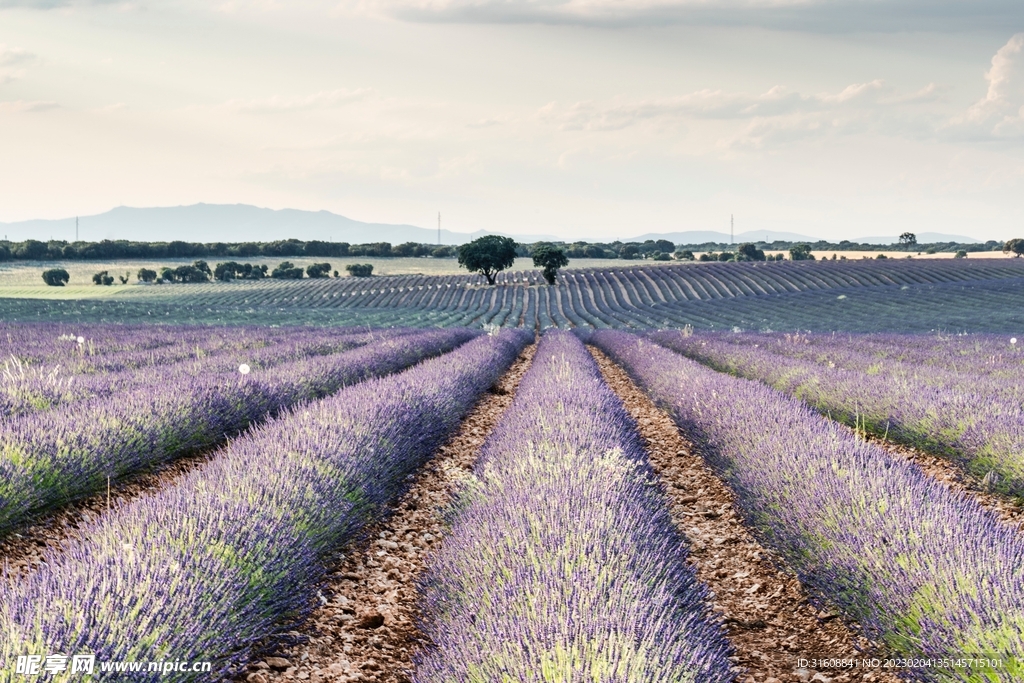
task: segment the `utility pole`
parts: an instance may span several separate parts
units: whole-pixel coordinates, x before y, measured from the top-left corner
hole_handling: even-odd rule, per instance
[[[441,243],[441,214],[442,213],[438,212],[438,232],[437,243],[440,247]]]

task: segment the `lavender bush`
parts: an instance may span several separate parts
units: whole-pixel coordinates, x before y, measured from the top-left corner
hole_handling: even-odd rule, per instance
[[[1019,386],[1019,378],[1005,379],[994,376],[973,376],[935,370],[919,372],[904,365],[868,365],[854,352],[842,354],[833,349],[831,361],[808,360],[797,353],[778,351],[786,344],[749,342],[736,344],[728,335],[681,336],[678,332],[661,332],[650,335],[652,340],[720,370],[761,381],[804,400],[814,408],[844,422],[903,443],[957,459],[970,472],[991,482],[994,488],[1018,496],[1024,496],[1024,391]]]
[[[0,419],[13,417],[92,397],[102,397],[145,386],[153,386],[180,381],[187,376],[208,376],[213,373],[234,374],[243,362],[255,370],[267,369],[279,364],[312,356],[337,353],[376,341],[412,333],[403,329],[349,332],[306,328],[292,329],[287,336],[255,330],[249,331],[240,339],[229,342],[215,335],[204,344],[189,345],[187,339],[179,339],[180,343],[139,351],[127,351],[99,356],[89,356],[73,351],[64,363],[45,362],[21,360],[25,353],[12,353],[0,372]]]
[[[18,654],[95,652],[98,660],[214,660],[215,675],[139,674],[132,681],[218,680],[229,676],[250,645],[269,634],[282,631],[309,606],[328,553],[354,538],[364,524],[403,489],[408,474],[421,465],[456,427],[477,398],[498,378],[528,341],[525,333],[510,332],[480,337],[454,351],[393,376],[371,380],[275,420],[234,441],[210,463],[171,488],[106,515],[82,530],[82,540],[65,552],[47,557],[47,564],[20,583],[0,590],[0,661],[10,665]],[[0,665],[0,681],[14,680],[13,667]],[[114,673],[95,680],[118,680]]]
[[[202,377],[187,376],[159,387],[141,389],[113,397],[82,402],[0,423],[0,538],[39,511],[100,491],[107,481],[146,467],[215,445],[254,422],[293,404],[325,396],[348,384],[394,372],[433,355],[448,351],[479,333],[468,329],[428,331],[399,337],[337,355],[315,356],[276,367],[272,373]]]
[[[918,656],[1002,655],[1007,665],[984,673],[967,669],[923,669],[909,674],[928,681],[1018,681],[1024,672],[1018,659],[1024,651],[1024,538],[970,498],[949,491],[913,465],[837,427],[799,401],[762,384],[717,373],[652,342],[621,332],[597,331],[591,341],[621,364],[699,445],[706,459],[733,489],[744,516],[767,544],[777,549],[810,589],[834,603],[899,654]]]
[[[484,446],[482,457],[461,499],[451,533],[430,560],[424,584],[427,636],[434,646],[417,659],[415,681],[490,681],[639,682],[732,680],[726,640],[706,611],[707,591],[687,565],[685,543],[673,527],[662,490],[649,466],[632,418],[602,379],[596,364],[578,340],[565,332],[547,332],[511,406]]]

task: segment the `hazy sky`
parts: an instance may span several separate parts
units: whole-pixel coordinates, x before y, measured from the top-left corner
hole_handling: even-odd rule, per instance
[[[832,238],[935,231],[998,239],[1024,235],[1024,2],[1016,0],[294,0],[67,2],[60,0],[0,0],[0,221],[89,215],[120,205],[163,206],[208,202],[329,210],[360,220],[434,226],[441,210],[445,228],[601,238],[690,229],[728,230],[730,212],[738,230],[785,230]]]

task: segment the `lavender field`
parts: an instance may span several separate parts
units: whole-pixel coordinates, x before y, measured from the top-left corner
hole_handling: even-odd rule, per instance
[[[623,305],[621,311],[588,297],[573,332],[527,325],[330,327],[5,322],[0,325],[0,554],[0,681],[381,681],[691,682],[1014,681],[1024,679],[1024,442],[1023,341],[1009,334],[714,332],[692,328],[625,331],[655,309]],[[955,488],[890,447],[895,442],[945,459],[984,489]],[[659,415],[680,444],[655,468],[653,453],[666,444],[650,427]],[[743,534],[701,532],[697,521],[730,520]],[[734,292],[721,302],[785,295],[777,293]],[[603,362],[619,370],[633,391],[610,380]],[[748,569],[723,569],[741,555]]]
[[[152,286],[130,285],[107,288],[86,298],[20,297],[0,295],[0,319],[20,321],[246,325],[257,315],[264,325],[373,326],[492,326],[534,329],[610,328],[649,329],[683,327],[712,330],[889,332],[1016,332],[1024,328],[1019,296],[1024,284],[1024,259],[930,259],[860,259],[844,261],[787,261],[767,263],[703,263],[617,262],[605,267],[565,268],[550,287],[537,270],[499,272],[495,286],[484,286],[480,275],[418,274],[291,280],[238,281]]]

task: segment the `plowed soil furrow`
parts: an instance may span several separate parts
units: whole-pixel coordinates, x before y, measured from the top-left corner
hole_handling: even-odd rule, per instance
[[[536,346],[531,345],[465,419],[459,431],[415,477],[409,490],[358,547],[352,548],[334,567],[326,587],[319,594],[320,604],[296,631],[290,633],[294,646],[268,643],[265,651],[257,654],[236,680],[251,683],[304,680],[314,683],[339,683],[347,681],[376,681],[382,683],[403,683],[409,681],[413,654],[423,638],[416,625],[418,598],[416,582],[423,569],[423,557],[445,532],[444,515],[453,499],[453,494],[479,456],[481,446],[511,402],[520,381],[532,359]]]
[[[799,665],[800,658],[862,658],[873,652],[873,644],[860,636],[827,606],[816,606],[778,556],[755,540],[735,509],[733,494],[696,453],[693,445],[682,437],[671,418],[656,406],[631,380],[625,371],[598,350],[589,347],[607,381],[637,421],[652,465],[665,485],[675,524],[691,543],[691,560],[700,579],[713,589],[713,609],[721,615],[735,652],[735,663],[744,670],[736,680],[747,683],[884,681],[894,683],[900,679],[877,670],[816,669]]]

